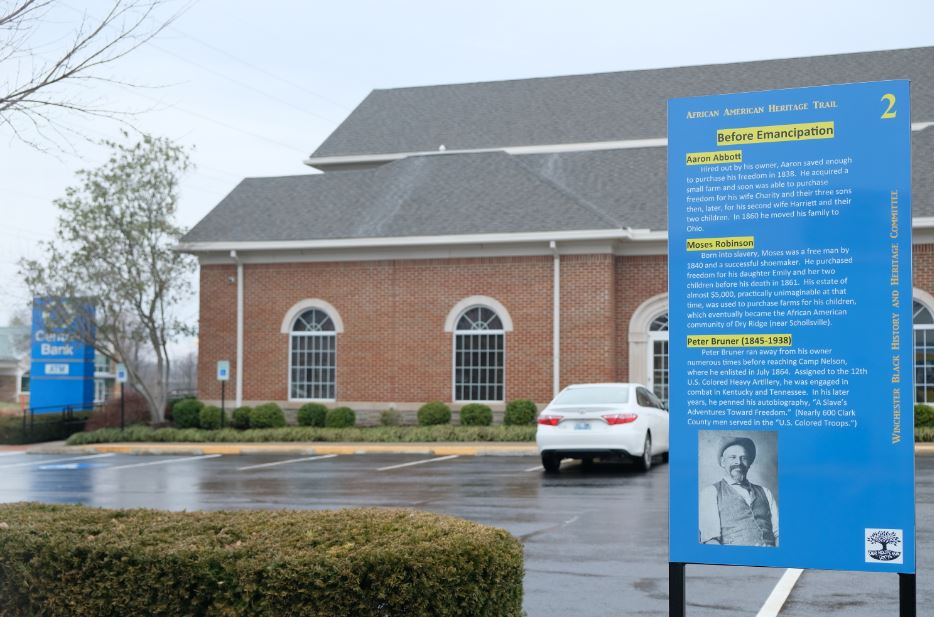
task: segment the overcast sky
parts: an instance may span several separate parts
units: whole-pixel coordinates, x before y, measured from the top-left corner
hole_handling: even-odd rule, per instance
[[[114,108],[142,112],[132,120],[139,129],[171,138],[191,148],[197,168],[181,183],[180,222],[188,228],[196,223],[244,177],[314,173],[301,163],[372,89],[730,62],[934,45],[934,4],[931,0],[819,2],[727,2],[566,2],[511,0],[461,2],[419,1],[284,1],[202,0],[189,4],[180,0],[163,13],[185,11],[174,24],[149,45],[107,69],[106,76],[151,86],[135,90],[97,85],[85,94]],[[6,324],[13,310],[29,302],[14,265],[20,257],[41,257],[38,241],[50,238],[57,213],[51,202],[75,181],[74,170],[101,165],[106,152],[82,140],[73,141],[76,153],[39,153],[0,128],[0,324]],[[100,16],[110,5],[109,0],[71,0],[52,13],[41,42],[53,45],[83,15]],[[112,121],[77,116],[67,120],[71,129],[98,138],[115,136],[119,127]],[[197,302],[190,303],[181,314],[195,323],[197,319]]]

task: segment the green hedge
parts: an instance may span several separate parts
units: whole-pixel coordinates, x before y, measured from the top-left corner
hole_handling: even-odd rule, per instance
[[[271,402],[255,406],[250,413],[250,428],[254,429],[273,428],[278,428],[287,426],[284,414],[281,408],[275,403]]]
[[[231,416],[230,424],[232,428],[239,429],[248,429],[250,426],[250,417],[252,412],[252,408],[248,406],[242,406],[234,409]]]
[[[222,412],[221,408],[213,405],[207,405],[202,408],[199,414],[199,426],[201,429],[214,430],[221,428]]]
[[[196,399],[182,399],[173,405],[172,414],[174,423],[179,429],[192,428],[197,428],[200,423],[200,413],[205,404]]]
[[[157,429],[140,426],[131,427],[122,433],[117,429],[102,429],[97,431],[72,435],[66,442],[70,445],[121,442],[222,442],[358,442],[401,443],[424,442],[533,442],[535,437],[536,426],[509,426],[465,427],[449,425],[424,427],[398,426],[335,428],[296,427],[269,429],[253,429],[242,431],[227,429],[216,431],[165,428]]]
[[[62,414],[35,414],[31,421],[27,414],[24,431],[23,416],[0,417],[0,444],[21,444],[38,443],[66,439],[71,435],[83,431],[91,412],[74,412],[69,420]]]
[[[538,411],[534,402],[530,400],[519,399],[508,402],[504,414],[504,424],[509,425],[534,425]]]
[[[342,428],[353,427],[356,421],[356,414],[350,407],[339,407],[327,411],[326,415],[325,426],[329,428]]]
[[[303,426],[324,427],[326,418],[329,409],[325,405],[318,403],[308,403],[301,406],[297,412],[297,424]]]
[[[924,404],[917,404],[914,406],[915,422],[914,421],[915,427],[934,427],[934,407]]]
[[[919,427],[915,429],[915,442],[934,442],[934,427]]]
[[[502,530],[447,516],[409,510],[367,509],[313,512],[306,511],[170,512],[147,510],[106,510],[87,507],[20,503],[0,506],[0,614],[7,616],[62,615],[89,617],[136,615],[186,616],[191,615],[367,615],[420,617],[521,616],[523,557],[521,542]]]
[[[487,405],[476,403],[472,403],[466,405],[460,409],[459,415],[460,419],[460,424],[464,426],[491,426],[493,417],[491,408]]]
[[[451,411],[448,406],[441,402],[430,402],[421,406],[417,412],[417,421],[419,426],[428,426],[446,424],[450,423],[451,419]]]

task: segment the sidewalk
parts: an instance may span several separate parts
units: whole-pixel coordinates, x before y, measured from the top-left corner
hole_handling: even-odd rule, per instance
[[[482,456],[538,456],[538,451],[534,442],[438,442],[406,443],[332,442],[221,443],[115,443],[73,446],[67,446],[62,441],[26,446],[0,446],[0,453],[6,448],[26,449],[30,454],[83,454],[114,453],[144,455],[203,455],[207,454],[244,455],[270,454],[279,455],[303,455],[390,453],[398,454]]]
[[[483,456],[538,456],[536,444],[529,442],[432,442],[410,443],[334,442],[218,443],[115,443],[73,446],[66,446],[63,441],[39,444],[7,446],[0,445],[0,452],[27,452],[31,454],[78,455],[84,454],[113,453],[140,455],[202,455],[211,454],[234,455],[304,455],[389,453],[396,454]],[[916,443],[914,452],[919,456],[934,456],[934,443]]]

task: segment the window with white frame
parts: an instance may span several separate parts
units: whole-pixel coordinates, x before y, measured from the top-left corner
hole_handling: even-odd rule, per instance
[[[290,339],[290,399],[318,399],[335,400],[336,366],[336,328],[330,316],[322,310],[314,308],[302,313],[296,318],[291,330]]]
[[[490,308],[483,306],[476,306],[466,309],[458,318],[454,332],[454,401],[504,401],[505,345],[505,331],[500,317]]]
[[[915,384],[916,393],[915,398],[915,403],[934,403],[934,316],[929,308],[916,300],[913,303],[913,341]]]
[[[667,403],[669,396],[669,358],[668,313],[666,312],[654,319],[651,323],[649,329],[649,340],[650,344],[649,357],[649,372],[652,389],[657,397],[663,402]]]

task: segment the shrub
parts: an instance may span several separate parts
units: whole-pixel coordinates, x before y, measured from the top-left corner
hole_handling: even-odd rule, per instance
[[[451,423],[451,411],[449,407],[441,402],[430,402],[421,406],[417,413],[418,426],[428,426]]]
[[[934,427],[934,407],[924,404],[917,404],[914,406],[915,420],[915,427]]]
[[[328,410],[326,415],[325,426],[329,428],[345,428],[354,426],[356,419],[355,411],[348,407],[339,407],[334,409]]]
[[[277,404],[271,402],[254,407],[250,415],[250,428],[275,428],[287,426],[283,412]]]
[[[0,417],[0,444],[24,444],[66,439],[70,436],[83,430],[89,416],[89,412],[74,412],[70,417],[64,414],[37,414],[31,419],[27,418],[24,427],[23,416]],[[112,442],[120,439],[111,439]]]
[[[196,399],[183,399],[176,403],[173,409],[173,421],[178,428],[198,428],[200,421],[200,412],[204,405],[202,402]]]
[[[211,405],[202,407],[199,416],[199,425],[201,429],[210,430],[216,430],[221,428],[222,409],[219,407]]]
[[[230,425],[233,428],[242,430],[250,428],[250,417],[252,412],[252,408],[248,406],[241,406],[233,410],[231,418]]]
[[[117,442],[213,442],[217,443],[234,442],[370,442],[393,443],[428,442],[535,442],[536,426],[495,426],[465,427],[448,424],[432,426],[394,426],[334,428],[302,427],[290,427],[241,431],[229,429],[216,431],[205,431],[197,429],[153,428],[136,425],[124,432],[113,429],[102,429],[94,432],[73,434],[67,441],[68,445],[78,445]]]
[[[103,428],[120,428],[120,410],[121,404],[119,396],[106,400],[102,406],[91,414],[85,427],[86,432]],[[141,394],[129,388],[125,388],[124,410],[125,418],[125,426],[130,426],[134,424],[148,424],[151,420],[151,414],[147,403]]]
[[[0,613],[13,617],[32,615],[111,616],[157,614],[168,617],[195,615],[402,615],[413,617],[519,617],[522,613],[523,548],[519,541],[503,530],[444,515],[401,509],[349,509],[333,511],[172,512],[152,510],[108,510],[83,506],[19,503],[0,505],[0,596],[3,600]]]
[[[174,408],[177,403],[186,400],[193,400],[197,398],[192,395],[184,395],[186,396],[181,396],[169,398],[166,403],[165,413],[165,417],[167,421],[174,421],[173,414]]]
[[[308,403],[303,405],[298,409],[297,416],[297,421],[300,426],[308,426],[321,427],[325,426],[325,421],[328,410],[325,405],[318,403]]]
[[[534,424],[536,416],[538,411],[535,403],[530,400],[520,399],[508,401],[505,411],[504,418],[504,424],[520,426]]]
[[[387,409],[380,413],[380,426],[402,426],[402,416],[400,412],[394,409]]]
[[[460,413],[460,424],[464,426],[491,426],[493,417],[491,408],[486,405],[477,403],[472,403],[461,408]]]

